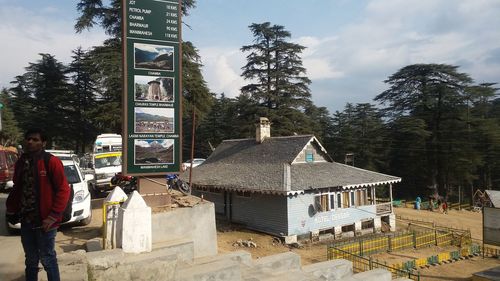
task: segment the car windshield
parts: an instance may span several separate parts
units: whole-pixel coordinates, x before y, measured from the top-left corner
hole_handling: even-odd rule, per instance
[[[81,179],[77,170],[77,167],[74,165],[65,165],[64,168],[65,175],[67,179],[69,184],[73,184],[81,182]]]
[[[121,164],[121,157],[119,156],[105,156],[107,157],[96,158],[95,161],[95,168],[99,168],[115,166],[120,166]]]

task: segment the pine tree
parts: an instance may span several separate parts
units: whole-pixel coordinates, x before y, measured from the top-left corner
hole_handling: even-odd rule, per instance
[[[306,48],[298,44],[285,41],[291,37],[291,33],[285,30],[283,26],[277,25],[272,25],[268,22],[260,24],[253,23],[249,27],[254,37],[254,44],[246,45],[240,49],[244,52],[250,52],[247,56],[247,63],[243,68],[242,77],[252,82],[241,89],[242,93],[248,94],[255,100],[268,109],[297,108],[303,107],[309,104],[311,95],[308,87],[310,80],[304,75],[306,71],[302,64],[300,53]]]

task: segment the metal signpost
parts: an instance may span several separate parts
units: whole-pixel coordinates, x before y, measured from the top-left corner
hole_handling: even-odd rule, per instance
[[[123,112],[124,116],[123,131],[124,142],[123,167],[123,173],[131,175],[163,175],[180,171],[180,167],[182,147],[181,60],[181,10],[180,1],[148,0],[123,0],[123,71],[124,75]]]

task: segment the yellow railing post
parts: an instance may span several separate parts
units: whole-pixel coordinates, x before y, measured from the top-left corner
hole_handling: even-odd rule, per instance
[[[103,202],[103,225],[103,250],[106,249],[107,230],[107,207],[109,206],[122,204],[125,201],[112,201],[108,202]]]

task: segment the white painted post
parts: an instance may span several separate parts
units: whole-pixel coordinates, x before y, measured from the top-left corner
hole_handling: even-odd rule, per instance
[[[392,232],[396,231],[396,217],[394,213],[392,213],[389,215],[389,219],[390,231]]]
[[[335,239],[338,239],[342,237],[342,226],[335,226],[334,229],[335,235]]]
[[[393,199],[392,188],[392,184],[389,184],[390,194],[390,208],[392,214],[393,211]]]
[[[374,232],[377,233],[381,232],[381,228],[382,224],[381,218],[380,216],[376,216],[374,219]]]
[[[357,221],[354,223],[355,229],[355,236],[359,235],[361,233],[362,227],[362,223],[361,221]]]
[[[121,230],[117,238],[118,246],[122,248],[123,252],[130,253],[150,252],[152,249],[152,215],[151,208],[147,206],[141,195],[135,190],[129,197],[119,210],[119,215]]]
[[[117,239],[117,232],[119,231],[118,227],[119,215],[118,211],[120,206],[117,202],[122,202],[126,201],[128,197],[125,193],[120,187],[116,186],[108,195],[104,201],[105,219],[104,226],[105,224],[105,238],[103,242],[104,249],[112,249],[117,247],[116,243]]]

